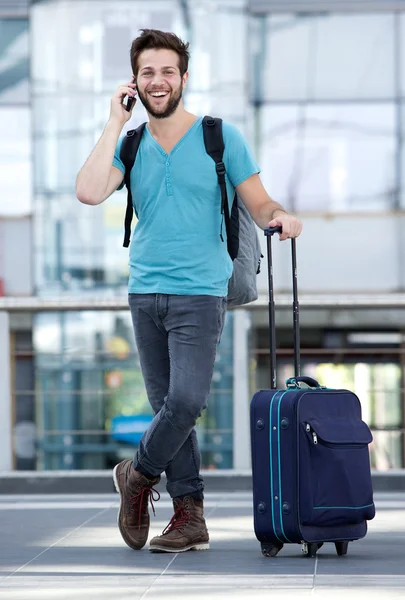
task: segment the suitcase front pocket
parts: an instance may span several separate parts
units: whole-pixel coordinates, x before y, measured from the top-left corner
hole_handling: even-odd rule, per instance
[[[360,523],[367,519],[372,519],[375,513],[371,480],[368,445],[372,440],[371,432],[363,421],[349,421],[343,420],[321,421],[312,420],[301,424],[303,438],[301,448],[304,452],[300,456],[300,514],[302,523],[306,525],[323,526],[333,526],[343,524]]]

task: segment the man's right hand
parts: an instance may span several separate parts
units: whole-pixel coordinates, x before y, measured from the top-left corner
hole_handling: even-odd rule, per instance
[[[122,85],[118,86],[111,100],[110,117],[110,121],[118,122],[123,126],[131,117],[133,109],[136,103],[136,85],[132,80]],[[134,97],[135,99],[130,111],[127,111],[123,103],[124,98],[128,95],[130,97]]]

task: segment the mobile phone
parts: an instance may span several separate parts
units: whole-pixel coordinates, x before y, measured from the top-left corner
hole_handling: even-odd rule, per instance
[[[125,108],[128,112],[131,110],[133,103],[134,105],[135,99],[134,97],[128,97],[127,104],[126,102]],[[136,85],[135,77],[134,75],[133,77],[133,81]],[[136,86],[135,89],[136,91]]]
[[[125,104],[125,108],[128,112],[130,111],[135,100],[135,98],[133,97],[128,97],[127,103]]]

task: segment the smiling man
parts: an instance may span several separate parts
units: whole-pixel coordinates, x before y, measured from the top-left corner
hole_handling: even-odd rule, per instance
[[[174,515],[163,533],[150,541],[150,551],[166,552],[209,549],[209,538],[203,511],[204,483],[200,473],[200,458],[195,423],[207,405],[217,348],[223,328],[227,303],[228,282],[233,269],[226,242],[219,234],[221,226],[221,199],[215,165],[204,146],[202,118],[185,110],[181,96],[188,80],[189,46],[173,34],[154,30],[144,30],[131,46],[132,81],[118,87],[111,101],[110,117],[101,138],[78,175],[76,185],[77,198],[83,203],[95,205],[104,201],[123,184],[124,166],[120,158],[122,128],[131,115],[123,105],[124,97],[139,98],[148,113],[149,121],[144,130],[130,180],[133,201],[138,217],[130,250],[129,303],[145,386],[155,417],[143,436],[134,460],[124,460],[115,467],[113,475],[116,487],[120,494],[119,529],[124,540],[132,549],[141,549],[149,537],[149,500],[153,501],[153,487],[159,481],[161,473],[166,472],[167,490],[173,499]],[[258,167],[245,140],[236,127],[223,121],[224,159],[229,199],[236,190],[259,228],[280,225],[282,229],[281,239],[298,237],[302,227],[300,221],[271,199],[261,183]]]

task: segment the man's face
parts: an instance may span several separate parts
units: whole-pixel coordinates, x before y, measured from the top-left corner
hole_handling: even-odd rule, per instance
[[[177,53],[171,50],[161,49],[157,50],[153,49],[149,49],[142,52],[138,59],[138,72],[136,81],[139,98],[147,111],[151,116],[157,119],[162,119],[170,117],[175,111],[180,103],[182,96],[183,89],[187,80],[187,73],[181,78],[178,64],[179,60]]]

